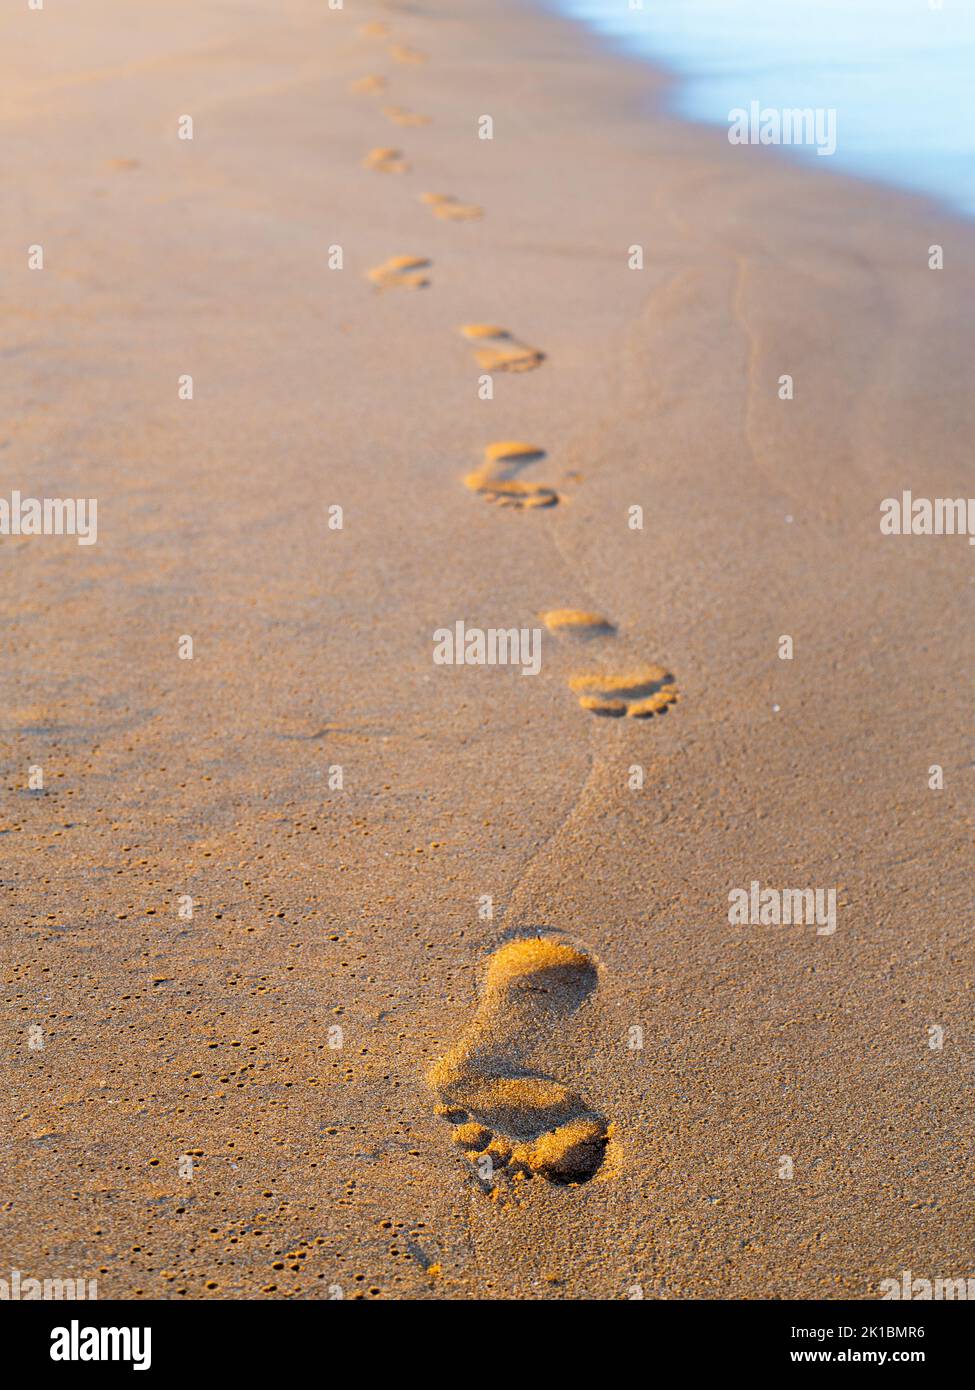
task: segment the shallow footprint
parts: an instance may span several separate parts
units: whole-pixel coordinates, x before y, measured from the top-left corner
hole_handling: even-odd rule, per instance
[[[370,21],[360,25],[359,30],[360,35],[364,37],[373,37],[378,38],[387,37],[389,33],[389,27],[385,22],[379,21]]]
[[[428,258],[408,256],[395,256],[367,272],[367,278],[381,290],[398,287],[415,289],[425,287],[430,283],[429,278],[424,272],[433,264]]]
[[[544,458],[545,451],[533,445],[515,441],[501,441],[485,447],[483,467],[465,476],[465,485],[486,499],[506,507],[527,508],[555,505],[559,501],[558,492],[547,486],[523,481],[516,476],[522,469]]]
[[[403,157],[402,151],[392,148],[379,147],[370,151],[363,161],[364,167],[374,171],[386,173],[406,173],[410,167]]]
[[[397,124],[404,126],[419,127],[430,123],[431,118],[396,106],[384,106],[382,110],[384,115]]]
[[[370,74],[356,80],[351,86],[352,91],[358,93],[367,93],[384,90],[386,86],[386,79],[380,75]]]
[[[509,942],[493,954],[488,967],[483,996],[467,1034],[430,1070],[427,1080],[438,1098],[437,1112],[455,1124],[454,1140],[473,1162],[489,1156],[493,1168],[529,1177],[537,1173],[554,1182],[571,1183],[589,1180],[603,1162],[610,1133],[608,1122],[567,1085],[525,1065],[530,1053],[555,1056],[559,1036],[567,1016],[597,987],[597,972],[587,953],[553,939],[529,938]]]
[[[390,51],[395,61],[402,63],[416,64],[425,63],[427,59],[427,54],[406,45],[398,44],[392,47]]]
[[[558,609],[546,611],[540,614],[549,631],[556,633],[565,633],[574,637],[587,638],[613,635],[616,631],[615,625],[601,615],[585,611],[572,609]]]
[[[475,358],[479,365],[489,372],[500,371],[519,372],[534,369],[544,360],[544,353],[518,340],[507,330],[496,325],[478,324],[468,324],[459,329],[465,338],[480,345],[475,350]]]
[[[444,220],[458,221],[478,219],[483,216],[483,209],[476,205],[463,203],[453,196],[444,194],[424,193],[421,197],[421,201],[428,205],[435,216]]]
[[[601,672],[571,677],[569,687],[579,695],[580,707],[602,716],[648,717],[661,712],[678,699],[678,691],[673,677],[663,666],[649,664],[621,674]]]

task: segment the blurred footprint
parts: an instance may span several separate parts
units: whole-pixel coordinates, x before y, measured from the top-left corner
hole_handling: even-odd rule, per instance
[[[410,167],[398,149],[379,147],[370,151],[363,162],[365,167],[374,171],[386,173],[406,173]]]
[[[586,639],[599,636],[610,636],[616,633],[615,625],[603,616],[586,611],[571,609],[558,609],[544,612],[540,614],[549,631]]]
[[[484,461],[480,469],[467,475],[464,480],[467,487],[490,501],[505,507],[526,508],[551,506],[558,503],[559,497],[554,488],[522,481],[516,476],[522,469],[544,458],[545,451],[533,445],[514,441],[503,441],[488,445],[484,452]]]
[[[459,330],[466,339],[482,345],[475,349],[475,360],[487,372],[501,371],[518,372],[531,370],[539,366],[544,359],[544,353],[518,340],[507,330],[499,326],[483,324],[469,324]]]
[[[430,123],[431,118],[420,114],[408,111],[403,108],[394,106],[386,106],[382,108],[384,115],[393,122],[402,126],[419,127]]]
[[[458,221],[478,219],[483,216],[483,209],[476,205],[462,203],[452,196],[443,194],[423,193],[420,200],[430,206],[434,215],[444,220]]]
[[[368,271],[367,276],[379,290],[400,287],[416,289],[427,286],[431,281],[423,272],[433,264],[429,259],[421,257],[397,256]]]

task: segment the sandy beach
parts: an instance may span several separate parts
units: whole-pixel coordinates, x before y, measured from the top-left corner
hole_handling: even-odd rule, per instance
[[[5,401],[0,496],[97,499],[97,543],[48,534],[0,536],[3,953],[0,1274],[97,1279],[99,1298],[872,1299],[891,1276],[972,1276],[975,965],[971,943],[973,550],[964,536],[882,535],[884,498],[968,496],[975,406],[971,385],[975,228],[939,207],[667,116],[668,78],[528,0],[197,4],[69,0],[0,17],[7,184],[2,280]],[[730,922],[729,893],[752,886],[835,891],[835,926]],[[538,630],[541,665],[437,663],[434,633]]]

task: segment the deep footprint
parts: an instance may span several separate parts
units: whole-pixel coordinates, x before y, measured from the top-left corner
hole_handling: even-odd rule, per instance
[[[553,1053],[565,1019],[597,986],[597,969],[584,951],[551,939],[529,938],[506,943],[490,959],[483,996],[467,1034],[430,1071],[427,1078],[438,1099],[437,1112],[455,1124],[453,1139],[474,1163],[488,1156],[493,1168],[524,1178],[537,1174],[557,1183],[580,1183],[592,1177],[603,1162],[611,1132],[606,1120],[565,1084],[525,1066],[529,1052]]]
[[[578,694],[580,707],[602,716],[646,718],[662,712],[678,699],[678,691],[672,675],[663,667],[656,665],[646,665],[620,674],[603,672],[574,676],[569,681],[570,688]]]
[[[475,350],[475,360],[487,372],[503,371],[518,372],[531,370],[539,366],[544,359],[544,353],[520,341],[501,326],[483,324],[468,324],[459,329],[465,338],[479,345]]]
[[[502,506],[520,508],[545,507],[555,505],[559,500],[558,494],[550,487],[521,480],[516,475],[525,467],[544,458],[545,451],[533,445],[515,441],[502,441],[486,446],[482,467],[464,477],[466,486],[486,499]]]

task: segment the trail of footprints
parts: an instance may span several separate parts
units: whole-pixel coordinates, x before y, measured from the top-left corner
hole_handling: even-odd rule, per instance
[[[539,1175],[553,1182],[572,1184],[587,1181],[602,1167],[613,1127],[570,1086],[548,1075],[547,1057],[554,1051],[565,1019],[595,990],[597,971],[587,952],[546,936],[510,941],[491,955],[481,1000],[465,1036],[429,1071],[428,1081],[438,1098],[437,1112],[454,1125],[453,1139],[482,1172],[486,1158],[490,1172],[504,1171],[517,1180]],[[581,708],[597,716],[643,718],[663,713],[679,696],[673,676],[663,666],[642,663],[623,670],[606,660],[568,678]],[[544,448],[506,439],[486,446],[481,466],[464,477],[465,486],[487,502],[515,510],[553,507],[561,501],[557,489],[526,474],[547,457]],[[546,355],[502,326],[471,322],[458,330],[473,347],[475,363],[486,373],[523,373],[540,367]],[[563,607],[539,614],[549,632],[571,643],[599,647],[616,639],[616,625],[599,613]],[[431,262],[426,256],[394,256],[366,273],[377,290],[427,287]],[[420,198],[436,218],[453,223],[482,218],[484,209],[445,193],[423,193]],[[406,174],[410,167],[401,149],[378,147],[368,153],[363,164],[373,172]],[[404,127],[423,127],[430,118],[389,104],[381,109],[388,120]],[[427,55],[401,44],[391,44],[389,54],[397,63],[419,64]],[[356,93],[385,92],[388,79],[371,73],[352,84]],[[388,25],[373,21],[360,27],[365,38],[388,39]],[[544,1060],[541,1069],[532,1065],[533,1056]]]
[[[406,64],[420,64],[427,62],[427,54],[403,44],[395,43],[390,46],[389,52],[395,61]],[[389,26],[381,21],[371,21],[361,25],[359,31],[363,37],[380,39],[384,39],[390,36]]]

